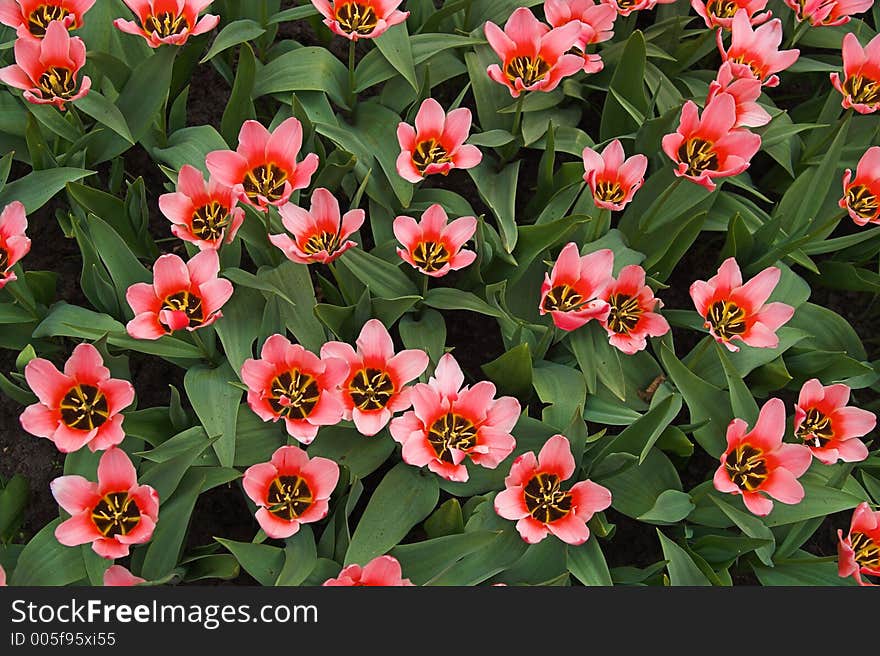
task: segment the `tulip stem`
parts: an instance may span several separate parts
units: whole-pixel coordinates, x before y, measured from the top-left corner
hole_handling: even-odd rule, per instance
[[[512,132],[513,136],[518,140],[521,126],[523,109],[525,97],[525,93],[521,92],[518,98],[515,111]]]
[[[348,61],[349,83],[349,102],[350,108],[353,112],[356,102],[355,79],[355,57],[356,43],[354,40],[350,40],[349,45]]]
[[[639,226],[639,230],[643,232],[648,232],[651,225],[662,208],[683,180],[681,177],[677,177],[665,190],[661,195],[654,203],[647,214],[641,220]]]
[[[429,277],[423,274],[421,284],[421,295],[423,299],[427,296],[429,284]]]

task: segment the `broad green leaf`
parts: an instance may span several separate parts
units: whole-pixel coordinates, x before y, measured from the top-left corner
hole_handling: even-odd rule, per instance
[[[221,132],[226,142],[232,145],[236,144],[238,135],[242,125],[245,121],[256,117],[256,112],[251,98],[254,84],[256,69],[256,61],[251,47],[246,42],[240,49],[235,79],[232,90],[221,120]]]
[[[102,95],[93,89],[85,96],[76,101],[74,105],[85,113],[107,127],[133,145],[135,140],[130,131],[125,118],[117,106]]]
[[[237,373],[225,362],[223,366],[214,369],[203,366],[194,367],[188,370],[184,378],[184,385],[187,395],[209,438],[215,440],[213,447],[222,466],[231,467],[234,461],[235,447],[236,423],[241,395],[241,390],[231,386],[229,382],[237,379]]]
[[[359,248],[354,248],[347,251],[338,263],[352,273],[356,278],[362,282],[376,295],[385,298],[397,298],[403,296],[419,294],[416,286],[399,267]]]
[[[279,586],[294,586],[302,584],[312,572],[317,564],[317,554],[314,535],[310,526],[302,525],[297,533],[288,539],[284,552],[284,565],[274,585]]]
[[[658,529],[657,532],[667,564],[671,586],[711,586],[710,582],[703,573],[688,553],[677,544],[668,538]]]
[[[587,586],[612,586],[613,582],[606,562],[597,538],[592,536],[587,542],[579,546],[567,545],[566,549],[568,570],[582,583]]]
[[[285,565],[285,551],[277,547],[261,544],[241,542],[215,537],[214,539],[226,548],[236,559],[239,563],[261,586],[273,586],[278,579]]]
[[[255,98],[274,93],[288,93],[296,91],[325,91],[335,103],[343,107],[347,107],[347,97],[348,75],[346,66],[327,49],[320,47],[304,47],[295,49],[270,61],[257,72],[253,92]]]
[[[145,555],[141,575],[148,580],[160,578],[170,573],[177,563],[195,503],[204,481],[204,475],[193,469],[186,474],[170,499],[160,499],[159,520]]]
[[[46,170],[34,171],[16,180],[5,185],[0,193],[0,207],[4,207],[14,200],[20,201],[24,206],[28,214],[34,213],[44,205],[59,192],[70,182],[77,181],[94,174],[94,171],[75,168],[60,167]]]
[[[472,293],[449,287],[431,288],[424,298],[425,305],[438,309],[447,310],[464,310],[474,312],[493,317],[505,317],[504,313]]]
[[[482,530],[439,537],[411,544],[395,546],[389,553],[401,563],[403,577],[411,579],[415,585],[431,585],[433,580],[444,574],[452,566],[467,556],[486,547],[496,539],[498,534],[492,531]]]
[[[500,172],[494,170],[494,166],[487,157],[476,167],[467,170],[473,180],[481,197],[491,209],[496,219],[503,245],[508,253],[512,253],[518,238],[515,213],[515,203],[517,183],[521,160],[510,163]]]
[[[403,77],[410,85],[414,91],[418,91],[419,87],[416,75],[409,35],[405,22],[390,28],[383,34],[374,40],[376,46],[385,58]]]
[[[71,584],[84,579],[87,575],[80,547],[65,547],[59,543],[54,533],[61,520],[54,520],[41,529],[26,545],[19,556],[15,569],[10,580],[11,586],[62,586]]]
[[[353,426],[338,425],[322,427],[318,437],[309,449],[310,455],[330,458],[339,464],[347,467],[354,478],[363,479],[381,466],[388,458],[394,450],[394,442],[385,429],[373,437],[365,438]]]
[[[776,543],[774,535],[761,519],[741,511],[722,500],[716,495],[712,494],[708,497],[722,510],[727,517],[737,525],[744,534],[750,537],[767,541],[766,545],[755,549],[756,554],[765,565],[772,567],[773,563],[772,557],[776,547]]]
[[[622,56],[617,65],[608,90],[614,90],[606,98],[602,113],[600,128],[600,139],[604,140],[639,129],[640,122],[627,111],[628,107],[644,118],[648,110],[648,101],[644,87],[646,56],[646,44],[644,36],[641,31],[635,31],[627,41]]]
[[[266,30],[253,20],[244,19],[228,23],[218,34],[209,50],[199,63],[203,64],[210,60],[220,53],[230,48],[253,40],[264,34]]]
[[[481,367],[486,376],[495,383],[501,393],[508,394],[522,398],[527,398],[532,388],[533,368],[531,352],[528,343],[522,343]]]
[[[694,508],[689,494],[680,491],[669,489],[660,495],[651,509],[637,518],[638,520],[649,523],[664,525],[674,524],[685,519]]]

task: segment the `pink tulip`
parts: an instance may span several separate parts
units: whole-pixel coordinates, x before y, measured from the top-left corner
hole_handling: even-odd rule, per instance
[[[400,563],[394,557],[386,555],[375,558],[362,567],[356,563],[343,568],[337,577],[326,580],[322,585],[330,587],[348,587],[379,586],[390,587],[413,586],[411,580],[402,578],[402,571]]]
[[[199,13],[210,5],[213,0],[122,0],[136,15],[139,22],[129,21],[119,18],[114,21],[114,26],[122,32],[142,36],[150,47],[157,48],[164,44],[182,47],[191,36],[196,36],[210,31],[216,27],[220,19],[218,15],[206,15],[199,19]]]
[[[467,241],[472,238],[476,230],[477,222],[474,217],[461,217],[450,222],[444,209],[438,204],[433,204],[423,214],[419,222],[409,216],[398,216],[393,223],[394,235],[404,248],[397,248],[397,252],[400,257],[423,274],[433,277],[444,277],[449,271],[461,269],[473,263],[477,253],[461,248]]]
[[[871,114],[880,109],[880,35],[875,36],[863,49],[854,33],[848,31],[843,38],[842,49],[844,80],[841,82],[838,72],[831,72],[830,78],[834,87],[843,95],[842,106],[846,108],[852,108],[860,114]]]
[[[0,23],[15,28],[19,37],[31,37],[39,39],[44,37],[50,23],[54,21],[61,22],[69,31],[82,27],[84,15],[94,4],[96,0],[0,0]]]
[[[876,416],[869,411],[847,405],[850,397],[850,388],[842,383],[823,387],[819,380],[814,378],[806,382],[801,389],[796,407],[794,428],[795,436],[808,446],[815,457],[826,465],[835,464],[839,459],[845,462],[859,462],[868,458],[868,450],[864,443],[857,438],[869,433],[876,427]]]
[[[647,348],[647,337],[659,337],[669,332],[670,326],[664,317],[654,311],[663,304],[645,283],[646,274],[644,269],[637,265],[628,265],[621,270],[618,279],[613,281],[600,298],[607,302],[610,308],[608,316],[602,323],[609,337],[609,343],[625,353],[630,355]]]
[[[610,304],[601,298],[613,281],[612,275],[614,255],[610,249],[604,249],[580,257],[577,244],[570,242],[562,250],[550,273],[545,275],[545,279],[542,285],[539,309],[541,315],[550,314],[555,325],[562,330],[569,331],[576,330],[594,318],[601,322],[606,320],[610,311]]]
[[[833,26],[847,24],[853,15],[868,11],[872,7],[874,0],[783,0],[795,12],[798,22],[809,21],[812,26]]]
[[[638,154],[626,159],[624,150],[619,140],[615,139],[599,154],[589,147],[585,148],[582,154],[585,172],[584,179],[589,184],[593,197],[596,207],[620,212],[632,199],[636,191],[643,183],[648,160],[644,154]]]
[[[398,10],[401,0],[312,0],[312,4],[324,17],[323,22],[331,31],[352,41],[360,39],[373,39],[384,33],[388,28],[404,22],[411,13]]]
[[[752,26],[761,25],[772,17],[772,12],[765,11],[768,0],[709,0],[705,2],[701,0],[691,0],[691,5],[698,15],[702,17],[707,27],[711,29],[719,27],[729,31],[732,27],[733,19],[739,9],[745,10]]]
[[[867,580],[862,578],[862,574],[880,578],[880,511],[871,511],[867,502],[862,502],[854,510],[849,531],[844,539],[842,530],[838,530],[838,568],[840,577],[853,576],[861,586],[872,586],[876,585]]]
[[[779,77],[774,74],[789,68],[798,59],[800,51],[796,49],[780,51],[779,47],[783,38],[782,24],[779,19],[775,19],[753,30],[749,12],[745,9],[739,9],[734,15],[731,25],[731,46],[725,51],[723,43],[723,33],[720,29],[716,34],[718,47],[723,61],[729,61],[739,66],[747,67],[756,78],[765,86],[774,87],[779,84]]]
[[[607,4],[597,4],[592,0],[545,0],[544,8],[548,23],[554,28],[558,28],[572,22],[580,23],[581,32],[573,48],[577,52],[581,53],[584,59],[583,70],[586,74],[597,73],[603,69],[604,65],[600,55],[586,52],[588,46],[609,40],[613,37],[614,22],[618,15],[614,7]]]
[[[874,145],[865,152],[858,163],[854,180],[851,169],[846,169],[843,179],[844,196],[839,200],[839,206],[846,209],[854,222],[861,226],[871,223],[880,224],[880,147]]]
[[[28,224],[24,205],[18,201],[13,201],[5,207],[0,215],[0,290],[9,282],[14,281],[18,278],[11,268],[18,262],[30,251],[31,241],[26,235]]]

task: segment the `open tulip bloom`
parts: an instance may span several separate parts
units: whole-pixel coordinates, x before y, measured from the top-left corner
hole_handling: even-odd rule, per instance
[[[416,349],[405,350],[395,354],[393,340],[385,327],[379,320],[371,319],[364,325],[356,342],[357,352],[349,344],[335,341],[325,343],[321,349],[321,359],[336,358],[348,362],[349,372],[341,387],[341,398],[344,405],[344,419],[353,420],[359,432],[366,436],[374,435],[387,425],[393,414],[407,410],[411,405],[411,389],[405,385],[420,376],[428,366],[429,360],[426,352]]]
[[[121,443],[124,437],[122,410],[132,404],[135,390],[128,381],[112,378],[98,350],[90,344],[79,344],[60,372],[50,361],[40,358],[33,359],[25,366],[25,379],[40,401],[27,407],[20,418],[22,427],[31,434],[50,439],[62,453],[74,452],[87,445],[91,451],[104,450]]]
[[[424,212],[420,221],[407,216],[397,216],[393,224],[393,233],[404,248],[397,248],[398,256],[423,274],[433,277],[442,277],[451,271],[467,267],[475,261],[477,253],[462,248],[466,242],[472,238],[476,230],[477,222],[475,217],[461,217],[449,222],[447,214],[440,204],[433,204]]]
[[[334,357],[321,358],[297,344],[292,344],[284,335],[276,334],[268,338],[262,347],[260,359],[247,359],[242,366],[241,374],[243,382],[248,386],[247,402],[251,409],[264,421],[276,422],[283,418],[288,434],[304,444],[310,444],[317,434],[320,426],[337,424],[343,418],[344,408],[339,388],[349,374],[349,366],[345,360]]]
[[[452,354],[446,354],[440,360],[434,373],[427,383],[416,384],[411,391],[413,410],[391,420],[390,429],[392,437],[402,445],[402,457],[405,463],[418,467],[427,466],[429,470],[448,480],[463,482],[469,479],[468,471],[463,463],[467,457],[476,465],[494,469],[513,452],[516,443],[511,431],[519,418],[521,407],[514,397],[502,397],[495,399],[496,388],[491,382],[481,381],[472,386],[464,386],[464,375]]]
[[[736,118],[732,128],[748,127],[752,128],[764,126],[772,120],[770,114],[756,102],[762,92],[762,84],[749,72],[745,72],[742,67],[736,67],[728,61],[723,63],[719,69],[715,80],[710,83],[709,92],[705,103],[709,104],[720,94],[728,94],[734,98]]]
[[[206,185],[202,172],[189,165],[184,165],[179,172],[176,192],[163,194],[159,198],[159,207],[162,212],[172,223],[171,231],[176,237],[194,244],[201,250],[218,250],[223,243],[231,243],[244,220],[244,209],[236,207],[238,200],[232,188],[221,185],[212,177]]]
[[[581,32],[573,48],[576,55],[579,51],[584,58],[583,70],[586,74],[597,73],[603,69],[604,65],[600,55],[587,53],[588,46],[609,40],[613,37],[614,22],[618,15],[614,7],[607,4],[598,4],[591,0],[545,0],[544,8],[548,23],[554,28],[558,28],[572,22],[579,22],[581,26]]]
[[[293,191],[307,187],[319,163],[318,155],[310,153],[300,162],[295,161],[302,145],[302,125],[298,119],[292,117],[282,122],[272,133],[256,120],[246,120],[240,129],[237,151],[224,150],[209,152],[206,158],[206,165],[210,173],[222,184],[233,188],[245,202],[262,211],[267,211],[269,205],[282,206],[288,202]]]
[[[610,304],[601,298],[613,281],[612,275],[614,254],[610,249],[603,249],[580,257],[578,245],[571,241],[562,250],[550,273],[546,274],[541,290],[539,309],[541,315],[550,314],[554,323],[559,329],[567,331],[575,330],[593,319],[604,321],[609,316]]]
[[[143,544],[151,539],[159,515],[159,496],[151,486],[138,484],[135,468],[124,451],[115,446],[103,454],[98,464],[96,484],[79,475],[62,476],[52,481],[50,490],[58,503],[71,517],[56,527],[55,536],[65,547],[91,543],[93,551],[104,558],[115,559],[127,556],[131,545]]]
[[[18,201],[14,201],[5,207],[0,215],[0,289],[10,282],[14,281],[18,278],[11,268],[17,263],[30,251],[31,241],[25,234],[28,225],[24,205]]]
[[[323,23],[334,33],[353,41],[376,38],[393,26],[404,22],[411,12],[402,12],[398,8],[403,0],[311,0],[314,6],[324,18]]]
[[[698,312],[704,319],[704,327],[708,329],[713,338],[731,351],[739,351],[738,340],[752,347],[765,348],[775,348],[778,344],[777,330],[791,319],[795,308],[780,302],[766,303],[779,281],[781,273],[777,267],[768,267],[744,284],[739,266],[734,258],[728,258],[722,263],[717,274],[707,281],[695,281],[690,288],[690,294]]]
[[[352,209],[341,216],[338,200],[327,189],[319,188],[312,193],[310,211],[290,203],[278,209],[284,226],[293,238],[286,234],[269,235],[270,242],[281,250],[289,260],[302,264],[320,263],[327,264],[335,260],[351,248],[358,244],[348,238],[360,229],[366,217],[363,209]]]
[[[880,224],[880,147],[874,146],[867,150],[859,160],[854,179],[851,169],[846,169],[843,179],[843,187],[844,195],[839,202],[839,206],[845,209],[856,224],[863,226],[869,223]]]
[[[844,78],[842,82],[837,72],[829,73],[833,86],[843,95],[842,104],[843,108],[851,108],[861,114],[871,114],[880,109],[880,35],[875,36],[864,49],[855,34],[848,31],[844,36],[842,44],[842,53]]]
[[[439,103],[430,97],[423,101],[415,118],[415,128],[404,122],[398,124],[397,135],[401,150],[396,163],[397,173],[409,182],[419,182],[428,175],[437,174],[447,175],[452,168],[468,169],[478,165],[482,159],[481,151],[475,146],[463,143],[468,137],[472,121],[470,109],[458,108],[446,114]]]
[[[814,378],[806,382],[801,389],[795,411],[794,433],[796,437],[809,447],[815,457],[826,465],[835,464],[839,459],[845,462],[858,462],[868,458],[868,450],[864,443],[857,438],[869,434],[876,427],[876,416],[869,411],[854,407],[848,407],[850,388],[842,383],[823,387],[819,380]]]
[[[858,583],[863,586],[871,586],[876,585],[861,577],[864,575],[880,577],[880,511],[871,511],[868,503],[864,502],[859,504],[853,512],[850,528],[846,537],[843,536],[843,530],[838,529],[838,572],[841,577],[853,576]]]
[[[319,521],[328,515],[329,505],[328,501],[339,480],[339,467],[334,461],[321,457],[310,458],[305,451],[295,446],[284,446],[274,452],[270,461],[253,465],[245,471],[242,483],[246,494],[257,505],[256,520],[269,538],[282,539],[295,535],[303,524]]]
[[[137,16],[138,22],[118,18],[113,23],[120,30],[130,34],[142,36],[151,48],[157,48],[165,44],[182,47],[191,36],[196,36],[210,31],[216,27],[220,19],[218,15],[206,15],[199,19],[199,13],[210,5],[213,0],[122,0]]]
[[[589,185],[596,207],[619,212],[631,201],[636,191],[643,183],[649,159],[643,154],[634,155],[627,159],[621,142],[615,139],[605,147],[601,154],[588,147],[583,150],[582,155],[585,170],[584,179]]]
[[[729,48],[725,50],[723,42],[723,33],[720,29],[717,33],[717,44],[723,60],[746,68],[765,86],[774,87],[779,85],[779,77],[775,74],[788,68],[798,59],[800,51],[796,49],[779,51],[783,35],[782,24],[779,19],[772,20],[753,30],[749,14],[745,9],[740,9],[735,14],[731,24],[731,43]]]
[[[129,587],[138,585],[145,582],[144,578],[133,575],[128,569],[120,565],[113,565],[104,571],[103,580],[104,587]]]
[[[343,568],[337,577],[326,580],[322,585],[332,587],[377,586],[391,587],[414,586],[411,581],[402,577],[402,570],[399,561],[392,556],[387,555],[374,558],[362,567],[356,563]]]
[[[588,540],[590,533],[587,523],[595,513],[606,509],[611,505],[612,495],[608,489],[589,480],[577,482],[568,490],[562,490],[562,483],[572,477],[576,468],[569,441],[565,436],[557,434],[547,440],[537,457],[530,451],[518,456],[513,463],[509,474],[505,479],[505,489],[497,494],[494,501],[495,510],[502,518],[517,521],[516,528],[523,540],[531,544],[538,543],[550,534],[571,545],[580,545]]]
[[[517,98],[524,91],[551,91],[556,88],[563,78],[572,75],[585,67],[584,56],[568,52],[577,43],[581,33],[580,21],[572,21],[561,27],[553,29],[539,21],[528,8],[522,7],[515,10],[505,25],[504,30],[490,21],[485,24],[484,31],[489,44],[501,60],[503,65],[493,64],[488,67],[487,73],[492,80],[508,87],[512,97]]]
[[[872,6],[875,0],[784,0],[785,4],[789,6],[795,13],[798,22],[809,21],[812,26],[833,26],[847,24],[851,19],[852,15],[858,14],[868,11]]]
[[[662,149],[676,166],[674,172],[676,176],[686,178],[712,191],[717,187],[713,179],[738,175],[749,167],[750,161],[761,146],[761,137],[744,129],[734,129],[738,119],[736,99],[730,93],[720,93],[708,102],[700,117],[696,103],[688,100],[683,106],[679,126],[676,132],[663,136]]]
[[[128,334],[137,339],[155,340],[167,334],[184,329],[191,332],[212,324],[222,316],[221,309],[233,294],[233,285],[227,280],[219,278],[219,257],[216,250],[204,250],[186,262],[176,255],[169,253],[158,258],[153,269],[154,283],[137,283],[128,288],[126,298],[135,316],[126,326]]]
[[[647,348],[647,337],[659,337],[669,332],[670,327],[666,319],[654,311],[658,306],[662,308],[662,303],[645,283],[646,274],[644,269],[637,265],[628,265],[621,270],[619,276],[602,294],[601,299],[607,302],[610,309],[607,317],[601,322],[609,337],[609,342],[621,351],[630,355]]]
[[[757,422],[750,432],[744,420],[737,418],[730,422],[727,431],[727,447],[720,459],[720,463],[713,480],[714,486],[718,491],[742,496],[746,509],[758,516],[766,516],[773,509],[773,501],[766,495],[786,504],[797,504],[804,498],[804,490],[798,480],[808,469],[812,461],[811,451],[805,445],[787,444],[782,441],[786,428],[785,405],[780,399],[772,398],[761,408]]]
[[[49,24],[44,39],[19,38],[14,43],[15,64],[0,69],[0,81],[10,86],[23,90],[25,100],[35,104],[51,104],[63,110],[67,104],[85,96],[91,88],[91,79],[87,76],[78,76],[86,60],[86,47],[81,38],[71,37],[63,22],[54,21]]]
[[[728,30],[732,29],[733,18],[738,11],[742,9],[746,12],[752,26],[763,24],[772,17],[772,12],[765,11],[768,0],[709,0],[705,2],[701,0],[691,0],[691,5],[696,13],[705,21],[706,27],[711,29],[719,27]]]
[[[85,13],[94,5],[95,0],[0,0],[0,23],[15,28],[19,37],[33,37],[39,39],[44,37],[50,23],[56,21],[61,22],[69,31],[82,27]]]

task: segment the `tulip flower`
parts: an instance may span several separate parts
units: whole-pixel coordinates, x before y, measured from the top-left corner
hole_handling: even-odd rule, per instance
[[[339,467],[334,461],[321,457],[310,458],[305,451],[295,446],[283,446],[274,452],[270,461],[253,465],[245,471],[242,483],[246,494],[258,507],[255,518],[268,537],[276,539],[284,539],[295,535],[303,524],[319,521],[328,515],[329,506],[328,501],[339,480]]]
[[[135,390],[128,381],[112,378],[98,350],[90,344],[79,344],[65,364],[63,374],[50,362],[42,358],[34,358],[25,366],[25,380],[40,400],[26,408],[20,418],[21,426],[32,435],[50,439],[62,453],[74,452],[87,445],[92,452],[107,449],[120,443],[124,438],[122,410],[132,404]]]
[[[711,29],[719,27],[728,30],[732,29],[733,18],[738,10],[746,11],[750,24],[754,26],[762,24],[771,18],[773,12],[765,11],[768,0],[709,0],[705,2],[701,0],[691,0],[691,5],[698,15],[704,20],[706,27]]]
[[[397,173],[406,180],[415,183],[432,174],[447,175],[453,168],[468,169],[477,166],[482,159],[482,154],[476,146],[464,144],[469,134],[472,120],[470,110],[466,108],[458,108],[446,114],[438,102],[430,97],[423,101],[415,118],[415,128],[404,122],[398,124],[397,135],[401,151],[396,163]]]
[[[15,29],[19,37],[33,37],[39,39],[44,37],[50,23],[54,21],[60,22],[69,30],[82,28],[84,15],[94,4],[96,0],[0,0],[0,22]]]
[[[824,386],[815,378],[806,382],[801,389],[796,407],[794,428],[795,436],[808,446],[815,457],[826,465],[835,464],[839,459],[845,462],[858,462],[868,458],[868,450],[864,443],[857,438],[869,434],[876,427],[876,418],[873,413],[859,408],[849,407],[850,387],[843,384]]]
[[[292,344],[284,335],[276,334],[269,337],[263,345],[260,359],[246,359],[241,370],[242,381],[248,386],[247,402],[251,409],[264,421],[276,422],[280,419],[284,420],[288,434],[304,444],[310,444],[317,434],[320,426],[337,424],[342,418],[345,410],[338,388],[345,380],[349,372],[349,367],[345,360],[332,357],[320,358],[298,344]]]
[[[233,188],[245,202],[262,211],[267,211],[269,205],[282,206],[288,202],[293,191],[307,187],[319,163],[318,155],[310,153],[300,162],[296,162],[302,143],[302,125],[298,119],[291,117],[283,122],[271,133],[257,121],[249,120],[244,122],[239,134],[237,151],[222,150],[209,153],[206,158],[206,165],[209,171],[221,184]]]
[[[484,29],[487,40],[502,62],[502,66],[495,64],[488,66],[487,73],[491,79],[508,87],[512,97],[517,98],[524,91],[551,91],[556,88],[563,78],[572,75],[585,66],[583,56],[567,52],[577,43],[581,33],[580,22],[571,22],[561,27],[553,29],[539,21],[527,7],[518,7],[505,24],[504,30],[490,21],[486,23]]]
[[[18,278],[11,268],[29,252],[31,245],[31,240],[25,235],[28,224],[24,205],[18,201],[13,201],[5,207],[0,215],[0,290],[9,282],[14,281]]]
[[[603,293],[600,298],[608,303],[610,308],[607,318],[601,322],[607,333],[611,344],[626,354],[633,354],[646,348],[648,337],[659,337],[669,332],[670,327],[666,319],[654,311],[658,306],[662,307],[662,303],[645,283],[646,274],[644,269],[637,265],[628,265],[621,270],[619,276]]]
[[[518,456],[513,463],[509,474],[505,479],[505,489],[496,495],[494,505],[497,514],[504,518],[517,521],[516,528],[523,540],[531,544],[538,543],[551,533],[564,542],[573,545],[580,545],[588,540],[590,533],[587,523],[595,513],[607,509],[612,503],[612,494],[607,488],[588,480],[575,483],[568,491],[562,489],[562,483],[574,474],[576,467],[569,441],[565,436],[557,434],[547,440],[536,459],[534,452],[530,451]]]
[[[153,269],[154,283],[136,283],[127,289],[126,298],[136,317],[126,325],[128,334],[137,339],[154,340],[178,330],[194,331],[212,324],[222,316],[221,308],[233,294],[233,285],[227,280],[219,278],[219,256],[215,250],[204,250],[186,262],[175,254],[167,254],[158,258]]]
[[[675,176],[689,179],[713,192],[716,187],[715,178],[734,176],[746,170],[761,144],[761,137],[746,130],[734,128],[738,120],[736,99],[729,93],[719,93],[706,105],[701,117],[695,103],[689,100],[684,104],[679,125],[676,132],[664,136],[662,142],[663,150],[676,165]]]
[[[65,547],[90,543],[93,551],[104,558],[113,559],[127,556],[131,545],[141,544],[150,541],[158,519],[159,499],[157,492],[151,486],[138,484],[135,468],[126,453],[117,447],[112,447],[102,455],[97,468],[97,484],[77,475],[62,476],[52,481],[50,487],[55,500],[72,517],[55,528],[55,536]]]
[[[597,73],[603,69],[604,65],[600,55],[586,52],[588,46],[594,44],[606,41],[612,38],[614,22],[618,14],[614,7],[607,4],[597,4],[592,0],[545,0],[544,8],[548,23],[554,28],[558,28],[572,22],[580,22],[581,32],[573,48],[574,54],[580,53],[584,59],[583,70],[586,74]]]
[[[839,200],[839,206],[847,210],[854,222],[861,226],[871,223],[880,224],[880,147],[874,145],[865,152],[858,163],[854,180],[851,169],[846,169],[843,179],[844,196]]]
[[[410,12],[402,12],[398,8],[403,0],[312,0],[312,4],[324,17],[323,23],[334,33],[353,41],[360,39],[372,39],[381,35],[389,28],[406,20]]]
[[[853,15],[868,11],[872,7],[874,0],[784,0],[785,4],[789,6],[795,13],[798,22],[809,21],[812,26],[833,26],[847,24]]]
[[[128,587],[135,586],[146,581],[144,578],[133,575],[128,569],[120,565],[113,565],[104,571],[103,580],[104,587]]]
[[[403,350],[395,355],[393,340],[385,327],[379,320],[371,319],[364,325],[356,342],[357,352],[348,344],[336,341],[326,342],[321,349],[321,359],[335,358],[345,361],[350,371],[341,386],[345,420],[353,420],[359,432],[366,436],[374,435],[387,425],[393,414],[407,410],[411,405],[411,388],[405,385],[420,376],[428,366],[429,360],[426,352],[416,349]]]
[[[294,262],[303,264],[320,263],[327,264],[335,260],[350,248],[357,246],[357,242],[347,239],[360,228],[365,220],[365,212],[361,209],[353,209],[340,216],[340,207],[335,197],[326,188],[318,188],[312,193],[310,211],[290,203],[281,207],[279,211],[284,227],[293,235],[293,239],[287,234],[269,235],[270,241],[283,252],[288,259]]]
[[[843,531],[838,529],[838,572],[840,577],[846,577],[853,576],[858,583],[863,586],[871,586],[876,585],[861,577],[865,575],[880,577],[880,511],[871,511],[867,503],[862,501],[854,510],[849,531],[846,538],[843,537]]]
[[[844,78],[842,82],[837,72],[830,73],[830,78],[834,87],[843,95],[842,106],[846,108],[852,108],[860,114],[870,114],[880,109],[880,35],[876,36],[863,49],[854,33],[849,32],[844,35],[842,47]]]
[[[786,504],[797,504],[803,499],[804,489],[797,479],[805,473],[813,460],[810,451],[805,445],[787,444],[782,441],[786,426],[785,405],[780,399],[772,398],[761,408],[757,422],[750,432],[744,420],[737,418],[731,421],[727,430],[727,447],[720,459],[720,465],[714,474],[713,485],[718,491],[742,496],[746,509],[758,516],[766,516],[773,509],[773,502],[768,496]]]
[[[6,573],[4,568],[0,564],[0,587],[6,587],[7,585],[7,578]]]
[[[387,555],[374,558],[362,567],[356,563],[343,568],[337,577],[326,580],[322,585],[332,587],[379,586],[392,587],[411,586],[415,585],[409,580],[402,577],[402,570],[399,561],[392,556]]]
[[[621,211],[632,199],[636,191],[643,183],[648,160],[644,154],[637,154],[627,159],[620,141],[615,139],[599,154],[589,147],[584,149],[582,155],[585,170],[584,179],[590,186],[595,205],[600,208],[616,211]]]
[[[628,16],[632,13],[638,11],[654,9],[658,4],[671,4],[677,0],[600,0],[605,4],[611,6],[621,16]]]
[[[114,20],[114,26],[121,31],[130,34],[142,36],[150,47],[157,48],[164,44],[183,46],[191,36],[196,36],[210,31],[216,27],[220,19],[218,15],[206,15],[199,19],[199,13],[210,5],[213,0],[122,0],[137,17],[139,22],[125,20],[121,18]]]
[[[735,66],[728,61],[722,64],[714,81],[710,83],[709,93],[706,102],[708,106],[720,94],[728,94],[734,98],[736,118],[732,128],[748,127],[752,128],[764,126],[772,120],[770,114],[756,102],[762,92],[762,84],[748,71],[744,71],[743,67]]]
[[[440,359],[434,374],[427,383],[416,384],[411,391],[413,410],[391,420],[390,429],[392,437],[402,445],[402,458],[408,464],[427,468],[447,480],[463,482],[468,480],[469,474],[463,462],[467,458],[477,465],[493,469],[513,451],[516,443],[514,437],[510,434],[519,417],[521,404],[513,397],[502,397],[495,399],[496,388],[491,382],[481,381],[472,386],[463,386],[464,376],[454,357],[448,353]]]
[[[739,266],[734,258],[728,258],[722,263],[717,274],[707,281],[696,280],[690,287],[690,294],[697,310],[704,319],[704,327],[708,329],[713,338],[731,351],[738,351],[737,340],[757,348],[775,348],[778,344],[777,330],[791,319],[795,308],[781,302],[765,303],[780,280],[781,271],[775,267],[767,267],[744,285]]]
[[[159,209],[172,223],[171,231],[176,237],[194,244],[201,250],[218,250],[223,243],[231,243],[244,220],[244,209],[236,207],[238,200],[233,190],[220,184],[213,178],[206,184],[202,174],[197,168],[185,164],[179,172],[176,192],[163,194],[159,197]]]
[[[611,311],[608,302],[600,298],[613,281],[612,274],[614,256],[612,250],[604,249],[580,257],[577,244],[570,242],[562,250],[550,274],[546,274],[542,287],[539,311],[541,315],[550,314],[555,325],[562,330],[571,331],[581,327],[593,318],[603,322]]]
[[[70,36],[63,22],[55,20],[48,25],[44,39],[19,38],[14,43],[15,64],[0,69],[0,81],[12,87],[24,90],[24,99],[34,104],[51,104],[64,111],[66,103],[74,101],[85,96],[91,88],[91,79],[85,75],[79,80],[79,73],[86,61],[86,47],[82,39]]]
[[[397,248],[397,252],[400,257],[423,274],[433,277],[442,277],[452,270],[459,270],[472,264],[476,258],[476,252],[461,248],[476,232],[477,220],[473,217],[461,217],[449,223],[447,214],[441,205],[433,204],[423,214],[419,222],[409,216],[398,216],[393,223],[393,233],[404,248]]]
[[[726,51],[723,44],[723,33],[720,29],[716,34],[718,47],[723,61],[729,61],[740,66],[747,67],[756,78],[765,86],[774,87],[779,84],[779,77],[774,74],[789,68],[798,59],[800,51],[796,49],[780,51],[779,47],[782,41],[783,34],[781,21],[777,18],[753,30],[748,10],[740,9],[734,15],[731,25],[731,45]]]

